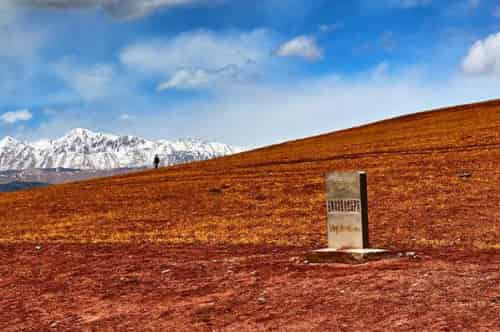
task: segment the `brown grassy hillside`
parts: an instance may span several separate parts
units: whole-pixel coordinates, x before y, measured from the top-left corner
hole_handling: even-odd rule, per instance
[[[0,194],[0,242],[142,242],[228,244],[265,244],[320,246],[326,244],[325,173],[334,170],[363,170],[368,171],[370,239],[374,247],[402,248],[453,247],[473,249],[500,249],[500,100],[399,117],[360,127],[295,141],[215,160],[120,176],[9,194]],[[465,170],[473,175],[464,179],[456,175]]]

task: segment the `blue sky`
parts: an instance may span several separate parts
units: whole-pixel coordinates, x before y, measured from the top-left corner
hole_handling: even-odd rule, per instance
[[[85,127],[93,130],[155,138],[197,137],[243,146],[259,146],[331,131],[393,116],[437,107],[500,97],[500,3],[489,0],[360,0],[356,1],[306,0],[1,0],[0,10],[0,136],[10,135],[25,140],[56,137],[75,127]]]

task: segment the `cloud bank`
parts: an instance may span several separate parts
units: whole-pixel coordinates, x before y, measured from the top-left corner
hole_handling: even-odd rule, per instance
[[[474,77],[459,75],[446,79],[430,81],[425,74],[416,69],[402,72],[387,71],[387,64],[383,63],[353,78],[332,74],[316,78],[294,80],[293,86],[285,82],[249,83],[238,85],[229,85],[215,91],[211,99],[191,99],[160,106],[156,105],[150,108],[150,116],[139,121],[129,122],[126,132],[148,137],[155,133],[159,136],[181,137],[194,136],[243,146],[256,147],[332,131],[404,114],[418,112],[434,108],[478,101],[497,97],[500,78],[493,77]],[[124,131],[123,126],[109,122],[109,128],[101,128],[114,132]]]

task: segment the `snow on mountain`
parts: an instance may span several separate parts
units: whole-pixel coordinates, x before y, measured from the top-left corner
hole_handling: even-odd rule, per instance
[[[133,136],[119,136],[93,132],[86,129],[78,128],[70,131],[60,138],[53,140],[43,140],[31,143],[19,141],[11,137],[6,137],[0,140],[0,170],[17,170],[35,168],[63,168],[105,170],[120,168],[131,168],[151,166],[155,154],[160,155],[161,165],[165,166],[199,160],[203,160],[235,153],[242,151],[242,149],[221,143],[214,143],[191,139],[174,141],[161,140],[153,141]]]

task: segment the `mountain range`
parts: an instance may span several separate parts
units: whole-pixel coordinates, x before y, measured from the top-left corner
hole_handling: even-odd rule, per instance
[[[10,137],[6,137],[0,140],[0,171],[38,169],[58,169],[56,168],[98,171],[119,169],[142,168],[151,166],[155,155],[159,156],[161,161],[160,166],[166,166],[200,160],[204,160],[236,153],[243,149],[222,143],[208,142],[196,139],[189,139],[172,141],[164,140],[149,140],[135,136],[120,136],[95,132],[81,128],[77,128],[70,131],[60,138],[52,140],[42,140],[34,142],[23,142]]]

